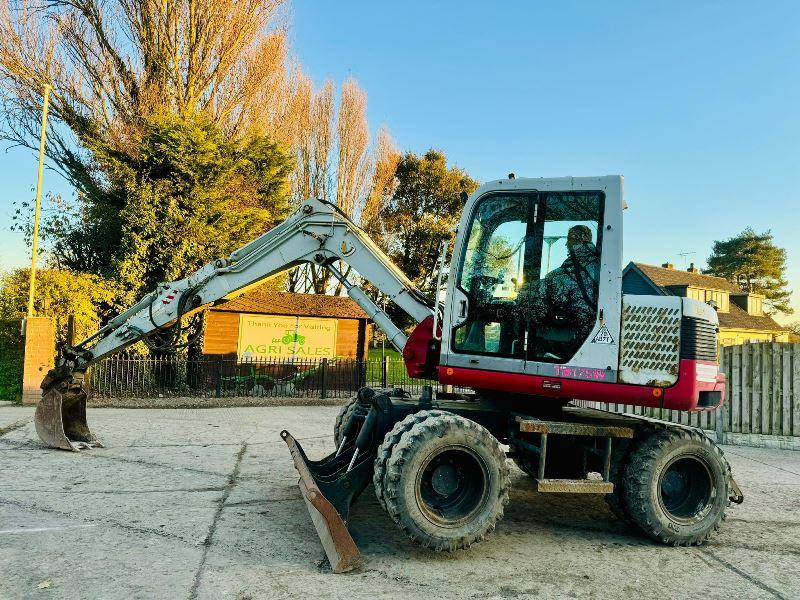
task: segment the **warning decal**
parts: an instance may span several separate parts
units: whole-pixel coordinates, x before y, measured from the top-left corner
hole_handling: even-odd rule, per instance
[[[592,343],[601,344],[613,344],[614,341],[606,325],[603,325],[598,332],[592,341]]]

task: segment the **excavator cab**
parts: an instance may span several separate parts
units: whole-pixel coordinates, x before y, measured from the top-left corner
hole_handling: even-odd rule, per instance
[[[451,266],[441,352],[441,365],[448,367],[533,374],[550,373],[559,365],[568,368],[602,364],[611,380],[617,368],[621,290],[621,243],[622,180],[619,176],[594,178],[514,179],[491,181],[478,190],[468,202],[459,228]]]

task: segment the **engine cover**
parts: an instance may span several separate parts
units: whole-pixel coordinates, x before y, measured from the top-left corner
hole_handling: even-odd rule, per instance
[[[718,317],[713,308],[697,300],[673,296],[646,296],[624,295],[622,305],[621,336],[618,382],[667,388],[678,381],[681,358],[716,360]],[[698,346],[702,348],[704,356],[696,356]],[[692,355],[683,356],[685,348]]]

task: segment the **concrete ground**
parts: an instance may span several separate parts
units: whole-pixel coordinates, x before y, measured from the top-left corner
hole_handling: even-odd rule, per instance
[[[321,565],[323,553],[298,489],[295,470],[278,432],[285,427],[301,440],[311,457],[321,456],[332,449],[331,429],[336,407],[289,407],[192,410],[90,409],[90,423],[108,447],[78,454],[44,449],[35,434],[30,408],[0,406],[0,598],[273,598],[525,598],[529,597],[710,598],[799,598],[800,586],[800,452],[732,447],[724,448],[746,498],[744,505],[732,507],[720,533],[703,548],[666,548],[642,539],[612,517],[601,498],[537,494],[528,478],[514,467],[511,501],[495,535],[470,550],[446,556],[423,550],[406,540],[380,508],[369,489],[353,507],[351,530],[364,555],[364,568],[349,575],[331,575]]]

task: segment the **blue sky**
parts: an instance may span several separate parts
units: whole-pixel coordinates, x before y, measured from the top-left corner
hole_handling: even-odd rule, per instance
[[[703,266],[714,240],[730,237],[748,226],[773,232],[777,243],[787,249],[794,307],[800,312],[800,3],[794,2],[503,2],[317,2],[294,0],[290,15],[293,51],[315,80],[357,78],[368,94],[371,126],[387,125],[401,149],[419,152],[435,146],[481,181],[514,172],[520,176],[548,176],[622,174],[626,177],[625,258],[651,263],[695,261]],[[13,149],[0,160],[0,269],[21,265],[29,259],[20,239],[6,229],[12,201],[31,197],[36,165],[30,153]],[[66,185],[53,172],[47,173],[46,189],[65,192]],[[682,252],[695,252],[684,260]]]

